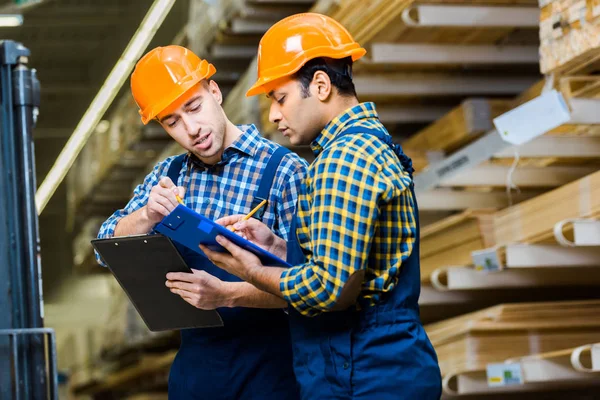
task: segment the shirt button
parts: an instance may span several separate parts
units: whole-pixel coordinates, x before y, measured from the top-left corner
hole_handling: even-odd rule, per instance
[[[343,365],[343,369],[345,369],[345,370],[349,368],[349,363],[347,362],[346,361]]]
[[[211,202],[211,200],[207,198],[204,200],[204,204],[209,205]]]

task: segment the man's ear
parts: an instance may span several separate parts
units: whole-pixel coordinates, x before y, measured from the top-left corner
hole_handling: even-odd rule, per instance
[[[218,103],[218,104],[222,105],[223,98],[222,93],[218,85],[214,80],[210,80],[208,84],[208,90]]]
[[[316,96],[320,101],[326,101],[330,96],[332,92],[332,86],[331,81],[328,75],[323,71],[316,71],[313,77],[311,84],[312,91],[312,95]]]

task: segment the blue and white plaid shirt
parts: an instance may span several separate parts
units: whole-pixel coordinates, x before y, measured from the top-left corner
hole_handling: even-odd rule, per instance
[[[214,220],[228,215],[248,213],[270,155],[280,146],[260,136],[255,125],[241,125],[242,135],[230,146],[224,150],[221,161],[214,165],[207,165],[188,153],[185,157],[176,185],[187,189],[183,200],[186,206],[207,217]],[[287,239],[292,220],[294,216],[299,189],[308,165],[306,161],[293,152],[284,156],[277,170],[263,218],[263,222],[282,238]],[[133,197],[124,208],[116,211],[102,224],[97,238],[108,238],[114,236],[115,229],[119,221],[147,204],[150,191],[168,172],[170,164],[175,157],[170,157],[157,164],[154,168],[136,188]],[[104,264],[96,252],[96,259],[102,266]]]

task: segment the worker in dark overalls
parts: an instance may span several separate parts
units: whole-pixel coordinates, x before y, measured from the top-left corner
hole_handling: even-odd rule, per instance
[[[418,208],[414,190],[412,162],[393,141],[379,119],[374,103],[359,103],[352,80],[352,64],[366,52],[337,21],[321,14],[307,13],[288,17],[272,26],[261,39],[258,57],[258,80],[247,95],[265,94],[271,98],[270,119],[294,145],[309,144],[315,156],[300,191],[296,217],[287,243],[270,235],[267,227],[256,220],[239,222],[239,216],[225,217],[218,222],[224,225],[233,224],[240,232],[294,266],[288,269],[263,266],[255,256],[222,237],[217,239],[230,253],[205,252],[214,263],[260,288],[288,301],[294,357],[294,368],[303,399],[388,399],[433,400],[441,397],[441,378],[436,354],[420,321],[418,306],[420,290],[419,235]]]
[[[261,137],[254,125],[235,125],[228,120],[221,106],[223,98],[218,85],[209,78],[217,71],[211,64],[181,46],[157,47],[139,60],[131,78],[132,92],[144,125],[155,119],[187,152],[160,161],[135,190],[133,197],[123,209],[118,210],[102,225],[98,237],[102,238],[147,233],[177,206],[179,196],[186,206],[211,219],[238,213],[247,213],[265,198],[267,203],[256,216],[281,237],[287,237],[294,214],[298,191],[307,163],[289,150]],[[185,261],[193,270],[193,274],[179,274],[165,282],[171,291],[198,308],[219,310],[224,327],[181,330],[181,346],[173,363],[169,377],[169,399],[297,399],[298,391],[292,368],[292,351],[284,300],[262,291],[217,267],[206,258],[181,246],[177,246]],[[219,305],[219,294],[227,293],[227,303]]]

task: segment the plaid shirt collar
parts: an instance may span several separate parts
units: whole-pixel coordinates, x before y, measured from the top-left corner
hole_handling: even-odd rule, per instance
[[[348,109],[328,123],[317,137],[313,141],[310,145],[315,156],[318,156],[333,140],[340,132],[356,123],[360,120],[365,119],[378,118],[378,114],[375,108],[375,104],[372,102],[364,102],[352,107]]]
[[[257,128],[254,124],[250,124],[246,125],[236,125],[243,133],[228,147],[224,151],[221,160],[214,165],[224,165],[228,163],[236,153],[242,153],[252,157],[255,155],[260,141],[260,135]],[[188,157],[194,164],[196,166],[203,169],[211,168],[213,165],[208,165],[204,163],[191,153],[188,153]]]

